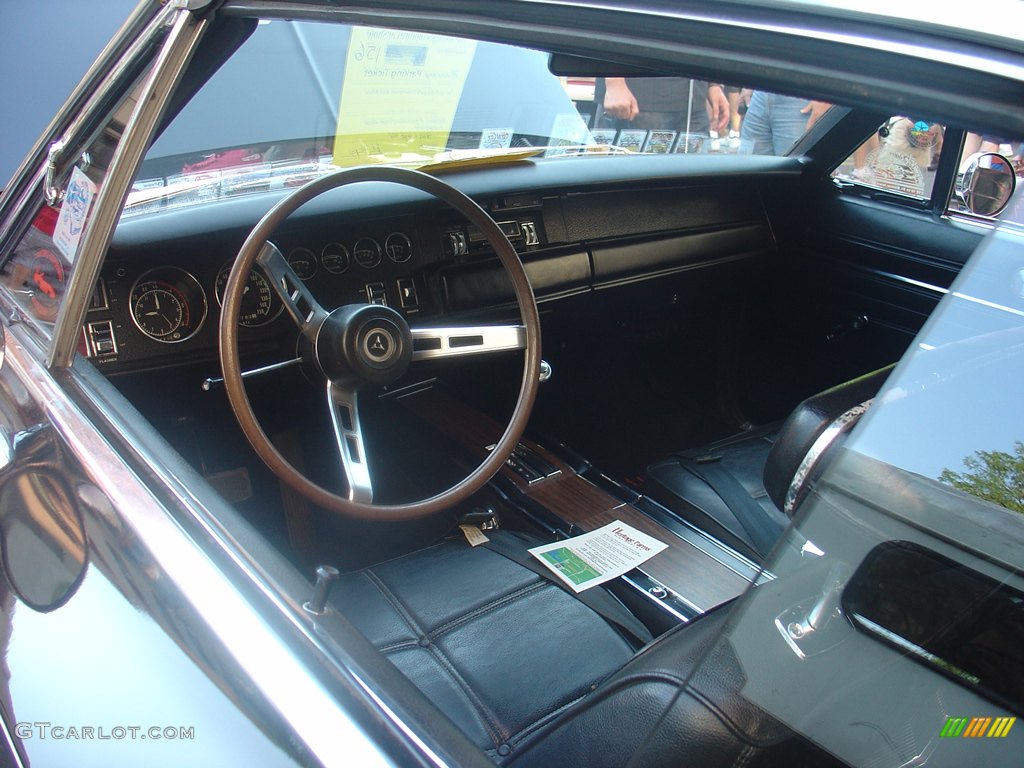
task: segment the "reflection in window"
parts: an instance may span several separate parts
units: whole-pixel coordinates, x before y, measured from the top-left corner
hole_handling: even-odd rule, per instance
[[[960,473],[946,468],[940,474],[939,479],[958,489],[1011,510],[1024,513],[1024,442],[1016,441],[1014,445],[1014,452],[980,450],[962,460],[966,469]]]
[[[894,116],[887,121],[833,172],[833,177],[851,180],[864,185],[922,199],[930,198],[939,157],[943,149],[944,129],[939,124],[904,116]]]

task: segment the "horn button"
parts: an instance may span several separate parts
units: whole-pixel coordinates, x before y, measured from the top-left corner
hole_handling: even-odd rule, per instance
[[[318,333],[315,348],[317,362],[326,375],[334,381],[355,379],[382,386],[394,382],[406,372],[412,357],[412,336],[406,320],[394,309],[378,305],[352,305],[337,309],[329,315]]]

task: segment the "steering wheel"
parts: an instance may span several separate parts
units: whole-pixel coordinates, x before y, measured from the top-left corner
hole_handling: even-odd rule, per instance
[[[238,253],[225,286],[219,329],[219,350],[225,388],[235,416],[253,449],[280,479],[318,505],[344,515],[377,520],[405,520],[429,515],[461,502],[484,486],[500,469],[523,434],[537,394],[540,363],[540,323],[535,298],[523,266],[512,245],[488,214],[465,194],[434,177],[418,171],[382,166],[343,170],[308,183],[275,205],[253,229]],[[319,304],[269,238],[292,212],[323,193],[349,184],[371,181],[389,182],[418,189],[447,203],[481,231],[511,279],[522,324],[467,327],[410,327],[403,316],[393,308],[372,304],[347,305],[329,311]],[[359,396],[398,380],[415,362],[517,349],[524,350],[524,370],[517,401],[504,433],[484,461],[462,481],[432,497],[400,505],[382,505],[373,503],[373,487],[359,415]],[[314,483],[282,456],[258,423],[243,384],[238,349],[239,314],[247,277],[254,264],[259,264],[303,337],[303,357],[325,376],[326,401],[348,490],[345,498]]]

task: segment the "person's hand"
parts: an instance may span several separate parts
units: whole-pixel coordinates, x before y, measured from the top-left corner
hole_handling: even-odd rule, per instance
[[[709,113],[710,130],[722,133],[727,132],[730,116],[730,106],[721,84],[709,84],[707,94]]]
[[[805,130],[809,130],[817,121],[821,116],[831,108],[832,104],[828,102],[813,100],[808,102],[806,106],[801,110],[801,114],[808,114],[809,116]]]
[[[638,102],[626,83],[624,78],[606,78],[605,83],[606,88],[603,106],[606,114],[614,118],[632,121],[639,113]]]

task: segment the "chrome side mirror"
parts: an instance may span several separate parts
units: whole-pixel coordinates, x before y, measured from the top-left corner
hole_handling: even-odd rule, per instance
[[[957,196],[967,210],[974,214],[991,217],[998,215],[1005,208],[1012,196],[1016,185],[1016,177],[1012,162],[1002,155],[991,152],[982,152],[970,157],[963,173],[958,179],[956,187]]]

